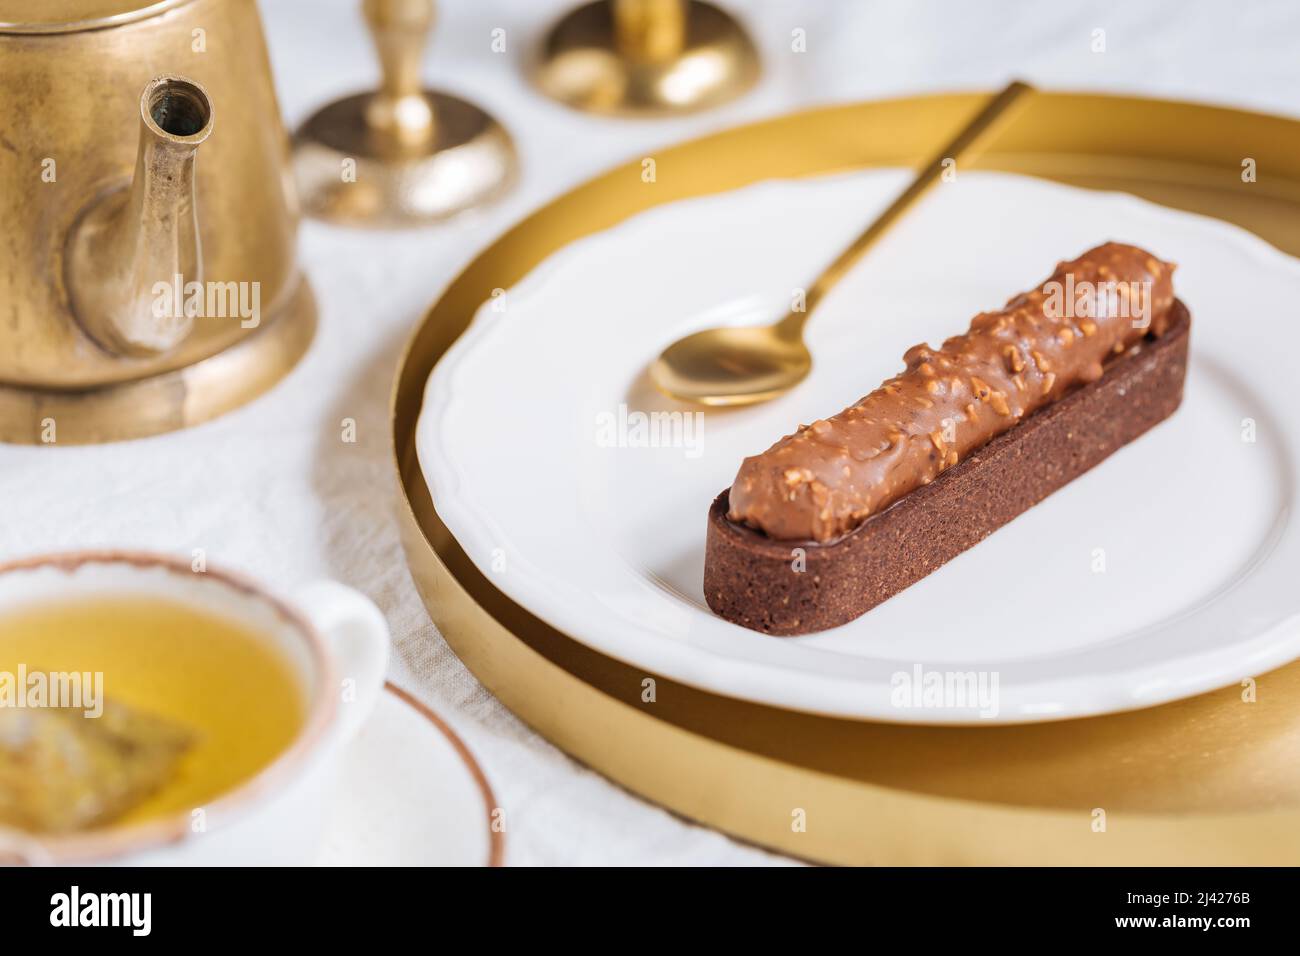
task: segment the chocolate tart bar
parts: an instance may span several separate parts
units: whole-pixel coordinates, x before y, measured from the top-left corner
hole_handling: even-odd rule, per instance
[[[1174,300],[1168,329],[1159,338],[1149,336],[1107,364],[1104,375],[1028,417],[925,485],[915,489],[838,540],[829,543],[780,541],[728,520],[728,490],[714,500],[708,518],[704,588],[707,605],[723,618],[751,629],[781,636],[805,634],[846,624],[937,569],[1172,414],[1182,401],[1191,321],[1186,305]]]

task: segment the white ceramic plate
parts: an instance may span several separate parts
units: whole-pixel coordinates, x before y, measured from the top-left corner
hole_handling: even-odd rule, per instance
[[[321,866],[469,866],[500,865],[502,853],[502,834],[490,828],[495,802],[482,771],[462,743],[439,718],[405,692],[389,684],[374,713],[345,753],[332,817],[318,862]]]
[[[439,515],[475,562],[503,592],[560,630],[608,655],[710,691],[793,709],[898,722],[1018,722],[1095,714],[1152,705],[1235,682],[1300,657],[1300,538],[1290,516],[1299,466],[1295,420],[1300,373],[1300,264],[1242,230],[1117,194],[1095,193],[1010,175],[967,173],[937,189],[829,296],[808,327],[816,368],[801,387],[766,406],[705,412],[700,436],[679,428],[667,447],[635,447],[643,435],[621,413],[683,410],[648,387],[644,367],[668,342],[704,326],[769,320],[907,181],[902,171],[874,171],[814,180],[778,181],[658,208],[561,250],[480,313],[430,377],[418,432],[418,453]],[[904,349],[921,340],[936,342],[1050,274],[1056,263],[1108,239],[1137,243],[1179,264],[1175,288],[1193,312],[1192,353],[1184,404],[1175,416],[927,578],[848,625],[802,638],[766,637],[723,621],[706,609],[701,586],[706,515],[714,495],[730,483],[740,462],[802,423],[840,410],[899,369]],[[962,674],[983,682],[984,697],[961,697]],[[935,697],[910,692],[946,680],[949,693]]]

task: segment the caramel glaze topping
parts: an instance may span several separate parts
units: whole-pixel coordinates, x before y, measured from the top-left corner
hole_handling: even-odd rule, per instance
[[[905,370],[839,414],[801,427],[760,455],[745,459],[731,488],[729,518],[780,540],[828,542],[843,536],[898,499],[925,484],[1027,416],[1103,374],[1104,364],[1148,335],[1165,332],[1173,299],[1172,266],[1131,245],[1107,243],[1061,264],[1043,286],[1012,298],[1002,310],[976,315],[966,333],[950,338],[937,351],[922,343],[904,353]]]

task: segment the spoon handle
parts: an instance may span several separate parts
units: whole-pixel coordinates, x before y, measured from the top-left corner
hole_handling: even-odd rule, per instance
[[[978,156],[996,133],[1006,125],[1017,111],[1011,107],[1024,103],[1025,97],[1033,88],[1022,81],[1013,81],[991,99],[983,109],[949,142],[942,147],[924,167],[910,185],[818,277],[807,291],[803,311],[792,311],[778,325],[781,334],[797,337],[801,332],[803,324],[825,295],[878,239],[919,199],[941,178],[949,161],[954,162]]]

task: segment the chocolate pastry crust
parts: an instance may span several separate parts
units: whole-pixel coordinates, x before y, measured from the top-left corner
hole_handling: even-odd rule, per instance
[[[728,519],[729,489],[715,498],[708,517],[704,590],[709,608],[727,620],[758,631],[783,636],[811,633],[847,623],[934,571],[1172,414],[1182,401],[1191,321],[1186,305],[1174,299],[1163,334],[1145,338],[1106,365],[1103,376],[1035,412],[923,486],[903,496],[841,538],[831,542],[777,540]]]

